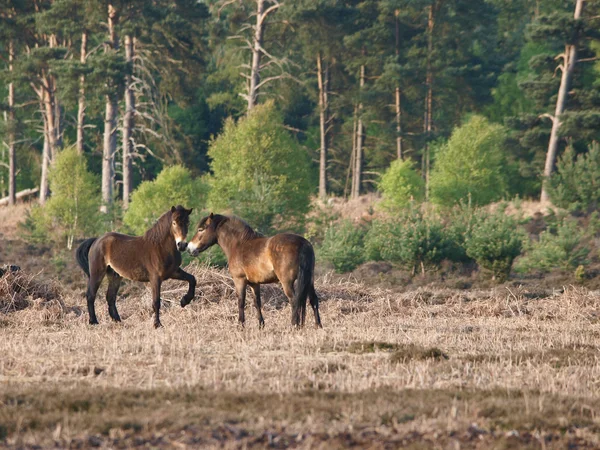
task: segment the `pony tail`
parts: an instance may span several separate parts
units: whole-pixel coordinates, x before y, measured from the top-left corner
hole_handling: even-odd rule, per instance
[[[89,238],[82,242],[76,250],[75,254],[77,262],[82,269],[89,279],[90,276],[89,267],[89,252],[92,245],[98,238]]]
[[[302,245],[299,256],[299,271],[297,281],[296,294],[294,300],[297,312],[296,323],[299,325],[303,325],[305,320],[306,312],[306,301],[311,288],[312,287],[315,258],[314,251],[310,243],[307,242]]]

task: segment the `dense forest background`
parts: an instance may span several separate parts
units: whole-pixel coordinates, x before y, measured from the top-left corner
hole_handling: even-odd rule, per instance
[[[54,223],[66,227],[70,242],[102,222],[105,229],[123,225],[131,232],[142,232],[171,201],[181,200],[196,206],[233,210],[263,230],[294,228],[309,211],[309,197],[354,196],[381,190],[388,208],[404,208],[409,202],[424,201],[448,207],[465,203],[479,205],[510,198],[548,199],[571,210],[589,211],[597,206],[600,177],[600,77],[600,3],[595,1],[571,0],[203,0],[106,1],[96,0],[1,0],[0,5],[0,142],[0,196],[12,203],[17,192],[36,187]],[[109,220],[100,220],[92,213],[100,209]]]

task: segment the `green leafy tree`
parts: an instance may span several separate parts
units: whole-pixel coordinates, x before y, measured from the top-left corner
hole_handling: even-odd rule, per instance
[[[99,221],[99,215],[98,210],[100,205],[99,184],[97,177],[88,171],[87,164],[85,157],[79,154],[75,147],[68,147],[58,154],[49,174],[49,179],[52,195],[47,203],[45,211],[54,234],[58,233],[66,239],[68,249],[72,248],[73,240],[90,234],[97,230]]]
[[[382,175],[379,187],[383,194],[383,206],[389,209],[403,208],[413,201],[419,202],[423,200],[425,196],[425,183],[423,179],[414,169],[414,162],[410,160],[394,160],[386,172]]]
[[[133,193],[130,205],[123,219],[125,224],[130,231],[136,234],[142,234],[165,212],[172,206],[180,204],[188,208],[194,208],[198,212],[205,204],[208,186],[199,178],[194,179],[189,170],[181,166],[173,166],[163,169],[155,180],[142,182]]]
[[[269,101],[252,109],[246,117],[242,118],[236,123],[231,119],[226,121],[223,133],[211,142],[208,154],[212,158],[211,167],[213,174],[210,178],[209,206],[216,210],[229,210],[246,219],[260,230],[265,232],[275,228],[300,226],[309,208],[309,196],[312,192],[312,174],[307,154],[293,137],[284,128],[282,120],[273,103]]]
[[[474,205],[483,205],[499,199],[507,192],[508,169],[504,155],[503,143],[506,137],[506,131],[502,126],[490,123],[483,116],[474,116],[463,125],[455,129],[447,144],[442,146],[437,155],[435,165],[431,175],[430,185],[432,201],[438,204],[450,206],[468,198]]]

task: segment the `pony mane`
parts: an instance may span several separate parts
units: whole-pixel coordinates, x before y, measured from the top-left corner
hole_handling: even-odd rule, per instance
[[[172,216],[172,212],[169,210],[161,216],[153,226],[148,230],[146,232],[143,237],[147,240],[155,244],[160,244],[168,233],[170,232]]]
[[[225,229],[231,234],[235,235],[239,240],[244,241],[263,236],[263,234],[256,231],[244,220],[236,216],[223,216],[222,215],[223,219],[217,223],[217,227]]]

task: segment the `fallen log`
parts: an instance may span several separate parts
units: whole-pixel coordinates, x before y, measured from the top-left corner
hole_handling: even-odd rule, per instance
[[[35,194],[39,191],[39,187],[37,187],[30,189],[26,189],[17,193],[16,196],[16,200],[18,201],[31,196]],[[0,200],[0,206],[5,206],[9,204],[9,197],[5,197],[1,199]]]

